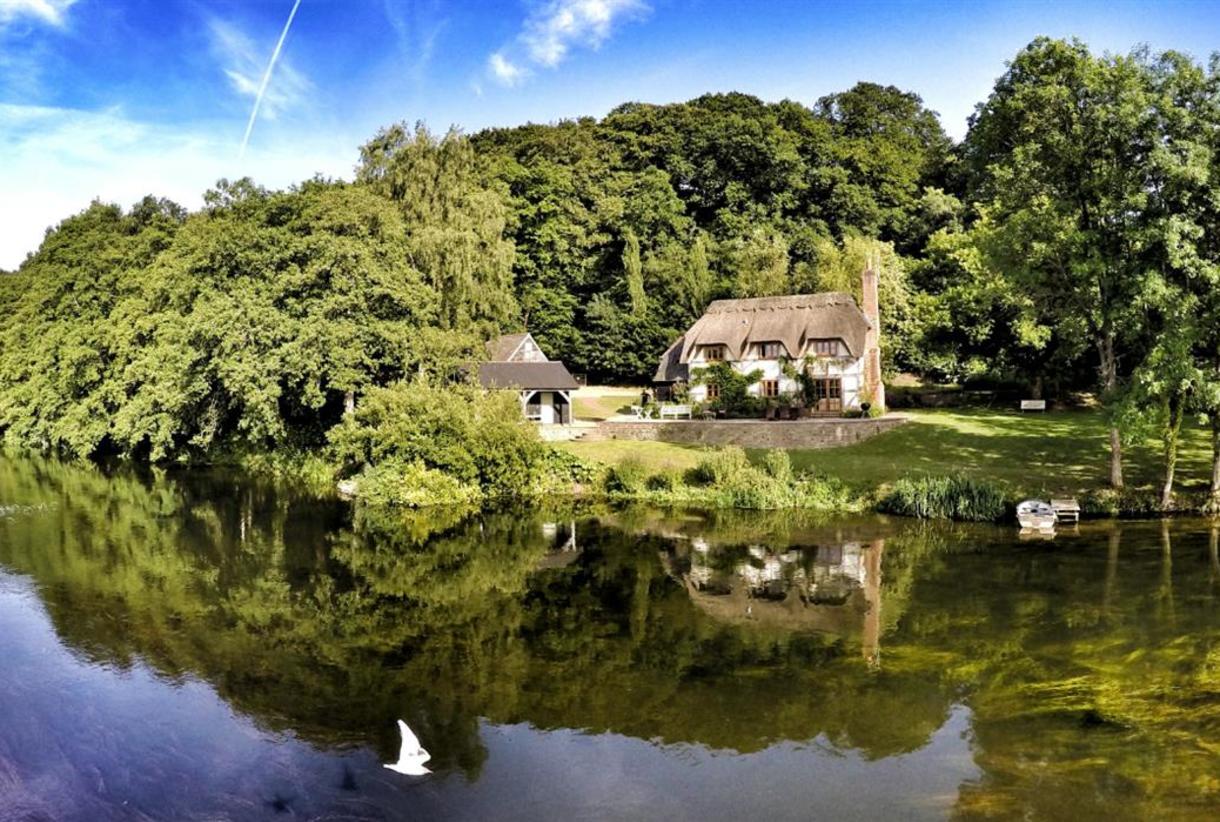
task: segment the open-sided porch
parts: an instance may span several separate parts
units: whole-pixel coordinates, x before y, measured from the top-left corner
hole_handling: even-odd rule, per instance
[[[572,390],[550,390],[524,389],[519,392],[525,418],[544,425],[559,424],[569,424],[573,422],[572,407]]]

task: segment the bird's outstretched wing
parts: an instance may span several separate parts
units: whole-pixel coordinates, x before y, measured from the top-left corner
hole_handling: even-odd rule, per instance
[[[421,749],[419,741],[415,734],[403,720],[399,719],[398,725],[402,739],[402,744],[400,750],[400,761],[405,758],[411,756],[415,756]]]

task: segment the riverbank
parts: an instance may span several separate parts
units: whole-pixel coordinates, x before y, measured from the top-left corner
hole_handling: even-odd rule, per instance
[[[1161,468],[1160,442],[1152,438],[1130,444],[1126,452],[1127,489],[1119,495],[1106,486],[1108,447],[1106,424],[1100,413],[1086,410],[1025,414],[986,410],[905,411],[909,423],[861,443],[832,449],[787,449],[795,473],[810,472],[853,488],[856,510],[872,508],[901,477],[958,475],[996,485],[1010,502],[1025,498],[1079,497],[1089,513],[1095,516],[1153,516],[1161,514],[1157,490]],[[625,463],[651,473],[681,474],[692,469],[717,449],[671,443],[610,440],[597,442],[573,441],[555,446],[579,458],[612,469]],[[1210,475],[1210,445],[1206,431],[1196,426],[1184,426],[1178,468],[1178,488],[1172,513],[1200,513],[1205,503]],[[746,450],[753,464],[761,465],[766,451]]]
[[[453,405],[443,414],[431,414],[451,393],[432,393],[403,414],[371,402],[359,416],[361,422],[335,438],[331,448],[263,453],[225,449],[211,456],[204,464],[236,466],[251,474],[296,484],[318,494],[334,494],[338,482],[364,503],[416,507],[461,503],[478,506],[513,498],[593,500],[713,509],[799,509],[831,514],[926,511],[929,498],[949,517],[986,520],[1010,518],[1017,501],[1026,498],[1076,497],[1092,517],[1145,517],[1204,513],[1210,465],[1208,433],[1196,427],[1184,428],[1174,508],[1162,511],[1156,487],[1161,461],[1157,441],[1136,442],[1128,446],[1126,466],[1130,487],[1119,495],[1104,485],[1108,453],[1104,418],[1096,412],[1076,411],[1031,415],[979,410],[911,411],[906,424],[861,443],[830,449],[758,450],[622,440],[541,443],[533,427],[522,423],[515,405],[473,396]]]

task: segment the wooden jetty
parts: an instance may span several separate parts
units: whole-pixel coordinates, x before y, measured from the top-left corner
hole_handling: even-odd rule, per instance
[[[1051,505],[1055,512],[1058,522],[1065,522],[1078,523],[1080,516],[1081,508],[1078,502],[1075,498],[1066,498],[1054,499],[1051,500]]]

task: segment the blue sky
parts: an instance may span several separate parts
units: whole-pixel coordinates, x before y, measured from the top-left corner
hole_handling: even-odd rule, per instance
[[[712,91],[741,90],[772,101],[788,97],[806,103],[864,79],[918,92],[956,138],[964,134],[967,118],[1014,53],[1036,35],[1079,36],[1096,51],[1127,51],[1138,43],[1187,51],[1202,60],[1220,46],[1220,4],[1205,2],[867,2],[706,0],[302,0],[267,86],[245,155],[240,147],[261,79],[295,0],[282,0],[0,0],[0,267],[14,268],[39,242],[46,227],[82,208],[94,197],[129,204],[150,191],[196,208],[202,192],[218,178],[250,175],[266,185],[283,186],[319,173],[350,177],[359,144],[389,122],[423,120],[437,130],[456,124],[466,129],[602,114],[623,100],[670,102]]]

